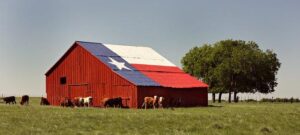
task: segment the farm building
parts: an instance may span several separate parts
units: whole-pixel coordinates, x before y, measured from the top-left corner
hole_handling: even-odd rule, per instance
[[[185,73],[165,58],[152,49],[148,47],[127,46],[77,41],[71,47],[46,74],[46,88],[47,98],[52,105],[59,105],[60,100],[62,97],[66,97],[70,98],[92,96],[94,106],[101,106],[101,100],[104,98],[110,98],[121,97],[127,100],[123,100],[123,104],[133,108],[141,107],[144,97],[157,95],[165,97],[165,106],[170,106],[174,105],[187,107],[192,106],[207,106],[208,102],[208,95],[207,91],[208,85]]]

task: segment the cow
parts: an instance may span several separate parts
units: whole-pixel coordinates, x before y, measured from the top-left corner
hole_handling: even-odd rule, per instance
[[[118,107],[123,108],[124,107],[122,103],[122,98],[120,97],[116,97],[118,98],[104,98],[102,101],[103,107]]]
[[[49,100],[48,102],[47,98],[41,97],[40,105],[50,105]]]
[[[169,102],[169,106],[172,107],[178,107],[182,106],[182,100],[179,96],[179,98],[176,98],[172,97]]]
[[[84,105],[84,99],[81,97],[75,97],[73,101],[74,105],[77,107],[83,107]]]
[[[15,104],[16,104],[16,100],[15,96],[12,96],[8,97],[0,98],[7,104],[12,104],[10,103]]]
[[[163,108],[164,97],[160,96],[162,97],[159,97],[158,102],[158,108]]]
[[[62,98],[60,102],[60,105],[63,107],[74,107],[74,105],[71,99],[67,98]]]
[[[153,107],[154,110],[156,105],[157,100],[157,96],[156,95],[153,97],[144,97],[144,101],[142,105],[142,108],[143,106],[146,110],[148,105],[149,105]]]
[[[84,107],[85,106],[89,107],[93,105],[93,99],[90,95],[89,97],[85,97],[81,100],[83,100]]]
[[[20,104],[22,105],[26,105],[24,104],[28,105],[29,103],[29,96],[27,95],[23,95],[21,98]]]

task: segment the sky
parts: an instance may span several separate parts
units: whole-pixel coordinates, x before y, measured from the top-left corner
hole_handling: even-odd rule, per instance
[[[300,65],[299,57],[300,59],[300,35],[300,1],[296,0],[250,0],[246,1],[240,0],[228,0],[224,1],[212,0],[203,1],[201,0],[153,0],[149,1],[133,0],[124,0],[120,1],[114,0],[107,1],[95,0],[47,0],[0,0],[0,94],[6,96],[12,95],[19,96],[26,94],[33,96],[45,96],[45,73],[66,51],[75,41],[87,41],[114,44],[145,46],[151,47],[178,66],[181,67],[180,59],[193,47],[226,39],[237,39],[249,41],[254,41],[259,44],[260,48],[264,50],[271,49],[278,54],[278,57],[282,65],[277,76],[279,84],[275,92],[265,96],[284,97],[300,97],[300,84],[298,81]]]

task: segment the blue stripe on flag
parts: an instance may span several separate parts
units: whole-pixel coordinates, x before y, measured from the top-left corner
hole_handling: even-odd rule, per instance
[[[104,45],[100,43],[82,42],[80,40],[79,44],[93,55],[97,57],[100,61],[104,63],[109,67],[115,72],[136,85],[141,86],[160,86],[159,84],[154,81],[138,71],[131,65],[121,57],[108,48],[104,46]],[[119,68],[121,67],[122,69]]]

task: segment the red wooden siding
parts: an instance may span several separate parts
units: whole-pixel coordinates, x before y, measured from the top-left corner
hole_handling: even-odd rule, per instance
[[[94,99],[94,106],[100,106],[102,98],[111,98],[120,96],[121,97],[130,98],[128,103],[129,107],[136,107],[136,86],[121,77],[110,70],[107,66],[102,63],[83,48],[80,46],[76,45],[70,49],[73,49],[67,53],[56,66],[54,70],[47,74],[46,81],[46,89],[47,97],[51,104],[55,105],[59,105],[59,100],[63,97],[68,97],[72,98],[78,96],[92,96]],[[67,83],[63,85],[59,83],[61,77],[67,77]]]

